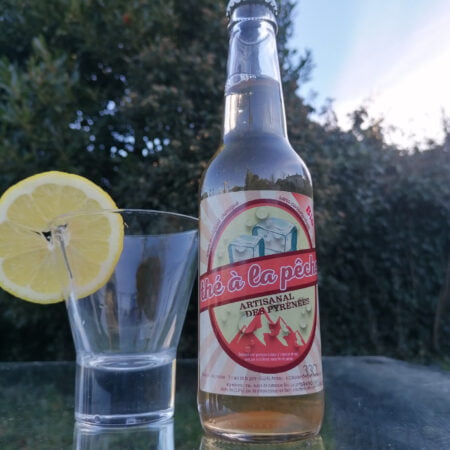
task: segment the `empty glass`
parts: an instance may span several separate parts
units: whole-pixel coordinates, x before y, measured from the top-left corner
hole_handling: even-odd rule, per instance
[[[76,351],[77,367],[75,401],[75,417],[77,421],[97,425],[137,425],[170,418],[174,412],[175,366],[176,352],[197,268],[197,219],[173,213],[144,210],[100,211],[93,214],[119,214],[123,217],[125,234],[122,253],[113,273],[107,283],[96,292],[84,298],[77,298],[73,288],[68,292],[66,303]],[[65,239],[58,236],[64,253]],[[76,287],[77,280],[73,278],[72,283]],[[66,258],[67,270],[71,272]]]

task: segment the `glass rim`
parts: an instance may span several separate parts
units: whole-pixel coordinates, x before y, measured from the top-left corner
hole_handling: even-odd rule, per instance
[[[185,219],[191,220],[197,222],[200,220],[196,217],[172,211],[158,210],[153,209],[137,208],[118,208],[116,209],[109,209],[103,210],[104,212],[123,213],[138,213],[160,215],[165,216],[163,215],[170,216]]]
[[[59,226],[61,219],[78,217],[79,216],[100,214],[107,214],[111,213],[116,214],[126,214],[147,215],[151,215],[163,217],[171,217],[198,223],[199,219],[196,217],[171,211],[137,208],[119,208],[115,209],[96,209],[76,210],[65,213],[55,217],[49,223],[49,230]]]

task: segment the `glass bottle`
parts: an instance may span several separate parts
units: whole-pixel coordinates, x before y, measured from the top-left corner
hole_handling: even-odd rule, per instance
[[[320,429],[324,407],[318,309],[317,276],[311,178],[306,166],[288,142],[276,42],[276,5],[274,0],[231,0],[227,9],[230,37],[227,71],[223,144],[213,157],[204,173],[200,190],[199,341],[199,377],[198,408],[203,428],[206,432],[227,438],[251,442],[278,442],[294,440],[317,434]]]

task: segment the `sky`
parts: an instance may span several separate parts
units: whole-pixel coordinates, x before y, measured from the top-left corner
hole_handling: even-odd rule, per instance
[[[442,115],[450,116],[450,0],[298,0],[294,15],[294,30],[291,46],[302,52],[307,48],[311,50],[315,66],[310,81],[300,87],[300,94],[318,109],[325,104],[326,99],[332,99],[339,125],[345,129],[349,126],[348,114],[364,104],[374,119],[383,117],[387,141],[406,147],[415,142],[422,143],[429,138],[441,142],[443,137]],[[392,125],[397,131],[389,129]]]

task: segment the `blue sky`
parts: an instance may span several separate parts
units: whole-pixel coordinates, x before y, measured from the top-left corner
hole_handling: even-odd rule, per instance
[[[312,50],[315,66],[311,81],[302,87],[300,93],[319,108],[327,98],[332,98],[340,125],[345,128],[348,124],[347,114],[364,103],[374,118],[384,117],[386,126],[398,127],[398,131],[388,130],[388,140],[406,146],[413,141],[422,141],[427,138],[442,139],[442,110],[450,117],[450,0],[299,0],[294,15],[294,34],[291,46],[301,50],[308,48]],[[318,93],[314,101],[310,95],[312,91]]]

